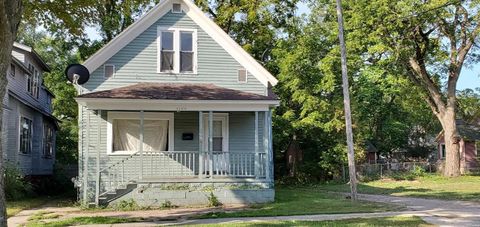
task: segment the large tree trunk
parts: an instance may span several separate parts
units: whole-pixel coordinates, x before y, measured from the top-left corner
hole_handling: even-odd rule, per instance
[[[461,172],[460,165],[460,143],[459,145],[460,140],[459,136],[457,132],[456,120],[456,116],[454,108],[447,108],[447,111],[443,115],[442,119],[440,119],[444,132],[444,136],[446,152],[446,155],[444,171],[444,176],[451,177],[455,177],[460,176]]]
[[[11,54],[13,43],[16,37],[17,30],[21,19],[22,5],[22,0],[0,0],[0,97],[3,104],[3,97],[5,96],[7,83],[7,71],[11,62]],[[3,147],[1,146],[4,142],[2,137],[0,136],[0,227],[7,226],[5,191],[4,172],[4,162]],[[3,112],[3,108],[0,108],[0,128],[2,124]],[[0,135],[2,136],[3,127],[0,131]]]

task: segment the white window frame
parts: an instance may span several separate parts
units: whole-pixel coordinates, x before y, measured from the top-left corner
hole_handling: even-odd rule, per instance
[[[107,154],[112,156],[117,155],[129,155],[133,154],[139,151],[113,151],[113,121],[116,119],[140,120],[141,112],[108,112],[107,127]],[[144,112],[144,120],[168,120],[168,146],[167,151],[174,151],[174,113],[164,113]]]
[[[175,74],[196,75],[198,72],[198,38],[197,29],[178,28],[170,27],[157,27],[157,73],[162,74]],[[168,31],[173,32],[173,38],[174,60],[174,67],[173,71],[163,72],[161,70],[161,36],[162,32],[166,32]],[[181,46],[180,43],[180,32],[192,32],[192,36],[193,66],[193,72],[180,72],[180,59],[181,58],[180,51]]]
[[[19,124],[18,133],[17,139],[18,137],[18,144],[17,142],[18,148],[18,153],[21,155],[30,156],[33,152],[33,143],[34,127],[34,123],[33,119],[25,115],[20,114],[19,117],[19,119],[18,126]],[[21,145],[22,125],[22,118],[25,118],[31,121],[31,129],[30,142],[30,152],[28,153],[24,153],[19,149],[21,149]]]
[[[104,64],[104,70],[103,68],[104,72],[103,70],[104,74],[103,77],[106,79],[110,79],[115,77],[116,73],[116,68],[114,64]],[[111,77],[106,77],[106,67],[108,66],[112,66],[113,68],[113,73]]]
[[[222,144],[222,151],[225,152],[229,152],[229,114],[227,113],[213,113],[213,121],[222,121],[222,135],[223,139]],[[204,113],[203,119],[204,125],[204,147],[204,151],[208,151],[209,147],[208,142],[209,133],[208,131],[209,123],[208,121],[209,117],[209,113]]]

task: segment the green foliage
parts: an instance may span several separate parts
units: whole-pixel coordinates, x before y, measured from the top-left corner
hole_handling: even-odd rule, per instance
[[[211,190],[208,196],[207,195],[208,202],[208,206],[211,207],[217,207],[222,205],[222,204],[212,191]]]
[[[76,217],[57,221],[41,221],[43,220],[29,222],[26,226],[29,227],[58,227],[69,226],[88,225],[109,224],[128,223],[132,223],[144,221],[144,219],[138,218],[132,218],[112,217]]]
[[[18,41],[33,47],[50,67],[52,71],[44,74],[43,81],[45,86],[54,93],[55,97],[53,100],[53,115],[60,120],[59,125],[59,131],[57,131],[56,148],[56,161],[66,164],[73,163],[77,163],[78,155],[78,122],[77,118],[78,110],[78,106],[75,100],[76,94],[75,88],[67,82],[64,75],[65,67],[72,63],[78,63],[80,60],[79,56],[75,49],[72,49],[72,44],[62,39],[54,38],[43,32],[37,32],[33,27],[25,26],[19,33]]]
[[[5,176],[4,180],[5,184],[5,195],[7,200],[16,200],[23,199],[32,195],[33,195],[33,188],[30,182],[28,182],[20,171],[14,166],[7,164],[5,167]]]
[[[133,199],[129,199],[127,200],[122,200],[112,206],[113,209],[119,211],[129,211],[142,210],[143,208],[137,204],[135,200]]]
[[[173,208],[177,206],[173,205],[171,201],[167,200],[166,200],[161,204],[161,208],[166,208],[164,209]]]

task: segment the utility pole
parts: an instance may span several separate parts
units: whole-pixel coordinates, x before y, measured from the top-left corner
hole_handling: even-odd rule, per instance
[[[353,136],[352,128],[351,113],[349,91],[349,85],[348,78],[346,48],[344,36],[343,13],[341,2],[341,0],[336,0],[337,8],[337,12],[339,33],[339,37],[341,52],[341,59],[342,79],[343,85],[344,105],[345,113],[346,131],[348,154],[348,162],[350,182],[351,193],[351,197],[352,201],[357,201],[357,183],[355,165],[354,155]]]

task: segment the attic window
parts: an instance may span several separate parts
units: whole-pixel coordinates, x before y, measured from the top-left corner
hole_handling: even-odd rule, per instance
[[[245,69],[239,69],[238,72],[238,82],[241,83],[247,83],[247,70]]]
[[[172,8],[172,12],[175,13],[182,13],[182,11],[181,4],[179,3],[174,3]]]
[[[115,72],[115,66],[113,65],[105,65],[104,68],[104,78],[110,78],[114,76]]]

